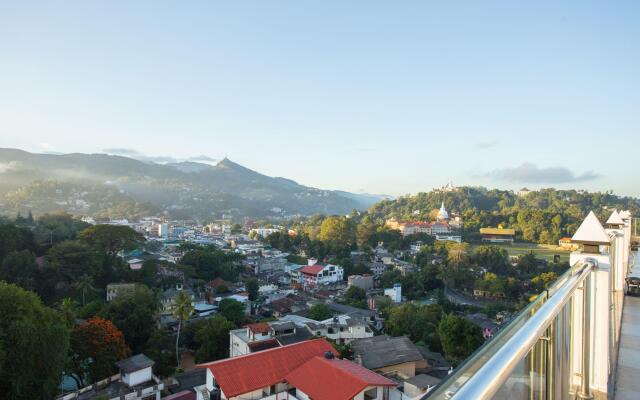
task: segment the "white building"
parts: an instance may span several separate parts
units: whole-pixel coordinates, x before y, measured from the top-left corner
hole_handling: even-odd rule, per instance
[[[118,362],[115,364],[119,369],[119,373],[103,380],[86,387],[56,398],[58,400],[90,400],[97,399],[118,400],[122,399],[133,400],[152,400],[150,399],[160,400],[164,384],[152,373],[152,369],[154,362],[143,354],[139,354]]]
[[[305,288],[312,288],[337,282],[342,281],[343,279],[344,270],[341,266],[329,264],[326,265],[315,264],[311,265],[308,265],[299,270],[299,274],[300,284]],[[310,258],[310,263],[313,262]]]
[[[401,283],[395,283],[393,288],[385,289],[384,290],[384,295],[389,297],[396,303],[401,303],[402,301]]]

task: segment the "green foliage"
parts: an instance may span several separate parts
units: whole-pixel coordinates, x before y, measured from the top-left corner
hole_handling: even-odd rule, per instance
[[[502,226],[516,229],[518,239],[531,242],[555,244],[562,236],[571,236],[590,210],[595,210],[602,221],[606,220],[611,209],[629,209],[634,213],[640,212],[640,204],[637,199],[617,196],[610,193],[591,193],[573,190],[542,189],[521,197],[510,191],[496,190],[489,190],[479,187],[462,187],[457,191],[444,194],[436,191],[409,196],[400,197],[394,200],[384,200],[374,205],[369,209],[368,218],[375,221],[383,221],[391,217],[407,220],[417,219],[428,220],[430,211],[439,207],[440,203],[443,199],[448,210],[461,214],[464,224],[463,234],[467,239],[476,237],[480,228]],[[416,209],[420,211],[417,216],[413,213]]]
[[[221,315],[217,315],[212,318],[209,318],[197,323],[195,327],[195,335],[194,339],[196,355],[194,360],[198,363],[208,362],[229,357],[229,331],[235,328],[235,324]]]
[[[28,250],[23,250],[9,252],[1,263],[0,261],[0,280],[4,280],[10,283],[14,283],[28,290],[32,291],[36,289],[37,285],[36,281],[38,277],[38,273],[34,255]]]
[[[151,333],[149,339],[145,345],[144,354],[146,355],[155,362],[153,369],[154,373],[155,374],[161,377],[166,377],[170,376],[175,372],[176,364],[176,360],[174,352],[174,342],[172,334],[167,329],[161,328],[155,328]]]
[[[93,247],[112,257],[122,250],[132,250],[140,247],[144,244],[145,240],[144,236],[140,233],[126,226],[110,225],[97,225],[84,229],[79,235],[79,239]]]
[[[259,291],[258,293],[259,285],[258,280],[255,278],[248,278],[245,282],[245,288],[248,293],[249,300],[252,301],[256,301],[258,298]]]
[[[351,286],[346,292],[343,299],[343,304],[349,305],[354,307],[366,309],[368,308],[366,296],[366,291],[363,289],[355,286]]]
[[[387,333],[393,336],[408,335],[411,340],[415,342],[421,342],[428,346],[432,351],[440,351],[441,346],[439,340],[437,328],[443,315],[443,311],[441,306],[436,304],[428,305],[418,305],[414,303],[407,303],[390,308],[386,326]]]
[[[12,224],[0,224],[0,262],[11,252],[27,250],[35,253],[37,247],[32,233],[30,229],[23,227],[19,227]]]
[[[111,320],[119,330],[123,332],[126,342],[131,348],[134,354],[142,352],[147,341],[148,341],[155,324],[154,315],[158,307],[158,301],[152,292],[147,288],[143,286],[137,286],[133,292],[120,295],[110,303],[107,303],[99,313],[103,318]]]
[[[340,343],[331,340],[330,343],[339,354],[340,359],[353,360],[353,353],[351,345],[347,343]]]
[[[233,322],[237,326],[241,325],[245,318],[245,308],[244,304],[238,301],[231,299],[225,298],[220,301],[219,305],[219,313],[223,316],[228,320]]]
[[[15,285],[0,282],[0,353],[0,392],[4,398],[11,400],[51,399],[56,395],[58,383],[62,375],[69,342],[69,332],[63,317],[55,311],[43,305],[37,296]]]
[[[227,281],[234,282],[237,280],[241,267],[239,263],[243,258],[243,256],[235,253],[222,252],[214,247],[203,248],[191,250],[182,255],[181,264],[192,267],[193,275],[192,277],[208,281],[212,280],[219,277]]]
[[[482,331],[478,326],[463,318],[452,314],[448,314],[442,318],[438,326],[437,331],[444,351],[446,356],[451,362],[458,363],[465,359],[483,343]]]
[[[330,309],[327,305],[322,303],[318,303],[310,307],[308,318],[318,321],[325,320],[332,317],[332,313]]]
[[[38,218],[33,228],[34,237],[36,241],[40,246],[47,247],[60,242],[76,239],[79,232],[90,226],[89,224],[74,218],[71,214],[59,213],[44,214]]]

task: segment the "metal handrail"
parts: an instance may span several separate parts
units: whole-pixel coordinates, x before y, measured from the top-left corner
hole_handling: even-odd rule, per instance
[[[453,395],[452,400],[473,399],[491,399],[500,389],[517,366],[527,355],[570,299],[573,293],[588,276],[597,265],[595,260],[589,259],[574,268],[570,277],[547,299],[530,319],[473,375]]]

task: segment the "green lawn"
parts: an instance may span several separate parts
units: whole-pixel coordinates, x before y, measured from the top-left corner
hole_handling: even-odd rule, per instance
[[[570,252],[565,250],[560,250],[555,247],[557,246],[549,245],[541,245],[526,243],[515,243],[511,245],[493,244],[507,250],[508,254],[512,256],[515,256],[532,252],[538,258],[547,260],[552,263],[554,254],[560,254],[560,262],[569,261]],[[471,249],[475,249],[478,245],[473,245]]]

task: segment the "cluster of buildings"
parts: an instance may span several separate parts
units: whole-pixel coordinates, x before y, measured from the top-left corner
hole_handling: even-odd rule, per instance
[[[421,233],[436,237],[437,240],[448,240],[461,241],[460,235],[456,233],[461,229],[462,223],[459,217],[451,219],[448,212],[445,207],[443,202],[438,212],[436,220],[431,222],[425,221],[401,221],[394,218],[389,219],[385,222],[385,226],[391,229],[400,231],[403,237]]]

